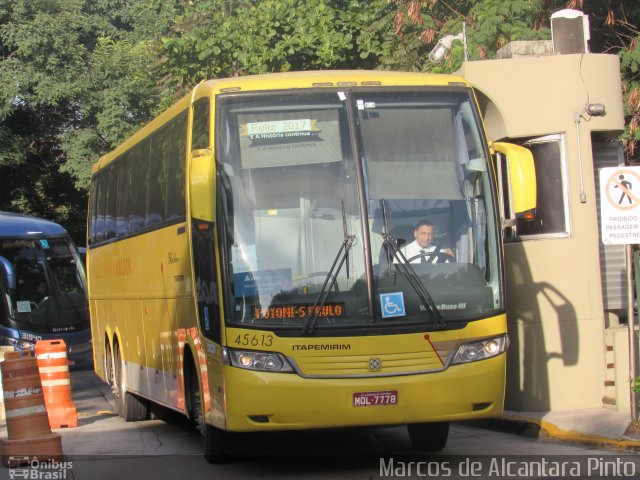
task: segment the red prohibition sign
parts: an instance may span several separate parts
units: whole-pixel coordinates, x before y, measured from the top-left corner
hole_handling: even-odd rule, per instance
[[[606,187],[606,194],[608,202],[615,208],[621,210],[630,210],[636,208],[640,202],[637,195],[640,195],[640,176],[635,172],[631,170],[619,170],[608,179]],[[637,186],[634,193],[633,186]]]

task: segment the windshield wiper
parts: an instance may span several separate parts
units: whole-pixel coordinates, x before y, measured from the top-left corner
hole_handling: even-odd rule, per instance
[[[398,246],[395,238],[387,231],[387,221],[385,201],[382,198],[381,203],[385,231],[382,235],[384,244],[387,252],[391,251],[391,255],[387,254],[389,272],[390,274],[393,261],[397,259],[398,269],[404,274],[425,308],[430,311],[434,319],[434,325],[438,328],[446,328],[446,323],[440,312],[428,291],[422,282],[419,276],[411,266],[407,259]]]
[[[318,296],[315,301],[312,309],[313,317],[309,317],[305,323],[303,335],[311,333],[316,325],[319,314],[327,299],[330,291],[336,283],[338,274],[348,256],[349,251],[355,243],[356,239],[355,235],[346,235],[342,244],[334,259],[333,263],[325,279]]]
[[[348,233],[348,229],[345,209],[344,202],[342,199],[341,204],[341,209],[343,224],[343,235],[345,239],[345,240],[349,237]],[[348,248],[345,253],[345,257],[347,265],[349,265]],[[346,271],[345,270],[347,281],[349,278],[349,268],[347,266]],[[350,245],[349,248],[350,250]]]

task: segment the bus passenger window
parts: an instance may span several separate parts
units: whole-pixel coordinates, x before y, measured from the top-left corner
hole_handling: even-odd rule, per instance
[[[166,140],[164,136],[155,135],[150,141],[149,162],[146,180],[147,192],[147,197],[145,221],[145,226],[148,228],[162,223],[164,219],[164,200],[167,178],[167,169],[165,149]]]
[[[92,181],[90,187],[89,199],[90,197],[89,213],[88,240],[89,245],[95,242],[96,238],[97,204],[97,182]]]
[[[201,149],[205,149],[209,147],[209,98],[203,98],[195,102],[194,106],[193,121],[192,150]]]
[[[106,171],[97,177],[97,181],[96,220],[94,226],[95,241],[99,242],[105,239],[105,220],[107,205],[107,190],[108,186],[107,181],[108,179]]]
[[[147,169],[149,142],[145,141],[133,149],[131,156],[129,160],[130,164],[129,172],[130,176],[130,184],[136,186],[130,190],[131,198],[131,203],[129,207],[129,232],[133,233],[143,229],[145,224],[146,190],[145,183],[140,181],[147,178]]]
[[[117,173],[113,165],[110,165],[106,176],[108,182],[107,187],[106,213],[105,216],[105,239],[110,239],[116,237],[116,205],[117,183]]]
[[[187,113],[180,115],[177,120],[171,123],[168,128],[166,134],[169,144],[166,152],[168,173],[165,203],[165,220],[167,221],[183,217],[185,216],[186,209],[185,198],[185,149],[187,125]]]
[[[116,236],[119,237],[126,236],[129,232],[129,222],[128,218],[129,214],[129,208],[128,193],[131,187],[129,184],[129,177],[126,168],[126,157],[118,160],[115,165],[117,174],[117,193],[115,215],[116,213]]]

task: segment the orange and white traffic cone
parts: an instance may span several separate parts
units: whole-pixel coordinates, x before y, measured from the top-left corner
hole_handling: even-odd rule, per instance
[[[41,340],[36,343],[35,352],[40,376],[42,383],[44,398],[51,428],[74,427],[78,425],[77,409],[71,398],[70,378],[66,343],[62,340]]]

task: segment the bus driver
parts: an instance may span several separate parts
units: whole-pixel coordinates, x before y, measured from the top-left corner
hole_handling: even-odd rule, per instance
[[[401,247],[400,250],[403,254],[409,263],[448,263],[453,261],[453,253],[451,249],[443,249],[433,244],[434,228],[433,223],[428,220],[422,220],[416,226],[413,233],[415,238],[414,241]],[[399,259],[395,257],[393,263],[399,263]]]

